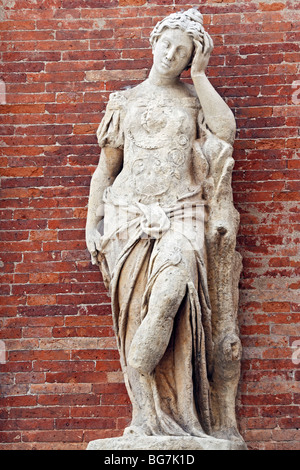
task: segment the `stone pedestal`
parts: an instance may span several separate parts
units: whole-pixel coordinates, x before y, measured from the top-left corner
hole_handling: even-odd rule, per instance
[[[243,450],[247,450],[245,443],[237,440],[233,441],[222,439],[217,439],[209,436],[206,438],[201,438],[190,436],[125,436],[114,438],[101,439],[92,441],[88,444],[87,450],[158,450],[162,451],[177,450],[183,451],[190,450]]]

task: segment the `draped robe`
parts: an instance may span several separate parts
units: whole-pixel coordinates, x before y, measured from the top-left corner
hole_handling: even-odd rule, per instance
[[[212,363],[213,349],[211,311],[207,281],[205,238],[205,222],[209,185],[208,177],[209,159],[220,158],[227,145],[210,132],[205,123],[197,97],[192,93],[182,100],[165,100],[152,96],[145,96],[142,88],[136,88],[112,94],[97,133],[99,145],[123,149],[124,155],[124,165],[120,177],[105,191],[103,199],[105,210],[104,219],[99,229],[102,234],[99,262],[104,281],[110,291],[114,326],[125,382],[133,408],[131,426],[127,429],[148,435],[187,435],[202,436],[212,431],[209,377]],[[164,271],[173,266],[180,270],[186,286],[186,293],[175,316],[171,337],[162,359],[150,374],[141,374],[128,365],[128,353],[132,339],[148,312],[152,289]],[[194,180],[198,179],[198,184],[191,187],[190,182],[183,181],[184,168],[192,168]],[[153,184],[153,171],[156,175]]]

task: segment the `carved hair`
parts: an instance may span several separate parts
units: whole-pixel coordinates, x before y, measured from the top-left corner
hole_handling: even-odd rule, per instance
[[[175,29],[180,29],[185,32],[194,39],[201,42],[203,41],[204,30],[203,25],[203,17],[201,13],[195,7],[185,11],[178,12],[170,15],[165,18],[161,21],[157,23],[150,36],[150,43],[153,47],[164,30],[168,28]]]

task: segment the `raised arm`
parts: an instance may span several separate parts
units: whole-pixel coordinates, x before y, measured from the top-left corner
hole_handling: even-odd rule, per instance
[[[123,162],[123,150],[108,147],[104,147],[101,151],[99,163],[92,177],[90,189],[86,227],[86,241],[87,247],[91,255],[91,260],[93,264],[97,264],[97,254],[100,250],[100,234],[97,229],[97,227],[104,215],[104,211],[103,194],[106,188],[111,185],[121,170]]]
[[[232,145],[234,141],[236,129],[235,119],[233,113],[211,84],[205,74],[205,70],[209,60],[210,54],[213,48],[213,42],[209,35],[205,31],[202,45],[199,41],[194,41],[195,45],[195,53],[191,70],[191,75],[198,97],[200,101],[206,122],[211,132],[224,141]]]

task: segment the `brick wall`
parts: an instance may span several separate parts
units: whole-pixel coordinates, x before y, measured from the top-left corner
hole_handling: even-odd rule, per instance
[[[130,405],[123,382],[113,333],[109,302],[97,268],[90,264],[84,240],[84,228],[90,178],[97,164],[99,153],[95,133],[110,92],[140,82],[146,78],[152,58],[148,40],[149,33],[158,20],[175,10],[200,4],[206,26],[215,42],[215,50],[208,69],[209,78],[236,114],[238,130],[234,156],[236,161],[233,179],[234,199],[242,218],[237,247],[245,259],[241,282],[239,319],[244,350],[237,410],[241,431],[251,449],[300,449],[299,427],[300,377],[296,345],[300,349],[299,270],[299,132],[300,78],[297,74],[299,59],[299,13],[296,0],[215,0],[190,3],[184,0],[1,0],[0,27],[3,41],[0,83],[2,196],[1,253],[0,267],[2,275],[1,311],[1,353],[1,449],[83,449],[91,439],[119,435],[130,418]]]

